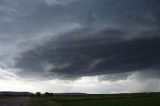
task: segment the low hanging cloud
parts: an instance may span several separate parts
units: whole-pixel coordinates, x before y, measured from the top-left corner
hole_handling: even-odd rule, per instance
[[[160,52],[159,47],[160,43],[159,30],[147,31],[142,32],[137,35],[133,38],[128,38],[129,33],[121,30],[113,29],[105,29],[107,30],[100,31],[93,34],[84,35],[83,30],[76,30],[77,36],[74,31],[66,35],[58,36],[55,40],[54,38],[47,42],[43,45],[35,48],[29,51],[22,53],[19,58],[16,58],[16,62],[15,66],[23,70],[21,74],[33,73],[38,74],[38,73],[51,75],[62,78],[78,78],[84,76],[91,76],[107,74],[112,73],[117,73],[137,71],[152,70],[160,70]]]
[[[0,0],[0,79],[0,90],[30,91],[35,92],[39,91],[44,92],[75,92],[98,93],[146,92],[160,91],[160,30],[160,0]]]
[[[74,78],[79,78],[85,76],[91,76],[122,73],[124,76],[128,77],[128,73],[135,71],[146,73],[148,69],[159,76],[158,72],[160,64],[160,52],[159,48],[160,34],[160,0],[119,0],[121,1],[113,0],[47,0],[14,0],[16,1],[8,0],[0,0],[0,58],[1,60],[0,64],[3,68],[8,69],[10,68],[17,69],[17,74],[21,76],[32,77],[39,77],[44,80],[44,76],[49,76],[49,78],[57,78],[61,79]],[[115,78],[112,76],[111,80]],[[121,78],[125,80],[125,77]]]

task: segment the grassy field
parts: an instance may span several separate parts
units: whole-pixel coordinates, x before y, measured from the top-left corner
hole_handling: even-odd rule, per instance
[[[90,95],[88,96],[66,96],[48,97],[32,97],[28,103],[28,105],[26,106],[160,106],[160,95],[147,95],[149,96],[143,95],[145,96],[141,95],[140,96],[134,95],[121,96],[115,95],[106,95],[108,96],[102,95]]]

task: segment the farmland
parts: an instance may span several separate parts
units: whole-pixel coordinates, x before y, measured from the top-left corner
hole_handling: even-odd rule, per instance
[[[160,95],[158,94],[117,94],[115,95],[88,95],[74,96],[76,95],[68,96],[47,96],[35,97],[31,97],[29,101],[27,106],[160,106]]]

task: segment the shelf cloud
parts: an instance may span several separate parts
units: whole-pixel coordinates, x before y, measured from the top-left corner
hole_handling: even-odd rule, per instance
[[[56,79],[64,81],[76,81],[84,77],[93,77],[98,76],[98,81],[109,81],[114,82],[124,80],[128,80],[132,77],[136,80],[144,81],[148,79],[155,79],[159,80],[160,76],[159,69],[160,71],[160,1],[158,0],[83,0],[19,0],[0,0],[0,67],[1,71],[6,70],[5,72],[11,73],[19,78],[18,79],[22,78],[38,80],[54,80]],[[3,79],[7,77],[4,73]]]

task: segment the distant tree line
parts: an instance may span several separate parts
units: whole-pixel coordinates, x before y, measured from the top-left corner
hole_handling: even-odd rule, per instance
[[[54,94],[52,93],[47,92],[43,93],[39,92],[33,93],[35,94],[28,92],[19,92],[5,91],[0,91],[0,96],[54,96]]]
[[[42,94],[41,92],[37,92],[36,91],[35,96],[54,96],[54,94],[52,93],[46,92]]]

